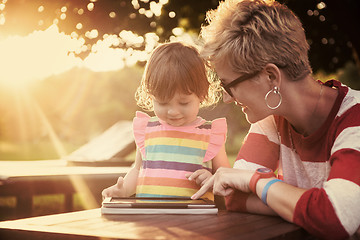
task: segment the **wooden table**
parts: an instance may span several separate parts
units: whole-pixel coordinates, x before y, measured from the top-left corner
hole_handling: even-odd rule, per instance
[[[96,167],[74,166],[69,166],[66,160],[46,160],[44,161],[0,161],[0,196],[15,196],[17,200],[16,213],[17,218],[32,216],[32,198],[34,195],[51,194],[65,194],[65,211],[71,211],[73,203],[72,197],[74,193],[79,193],[85,195],[89,204],[88,208],[95,208],[100,206],[101,200],[101,191],[106,187],[115,184],[117,179],[120,175],[124,176],[130,167]]]
[[[71,239],[75,240],[90,239],[189,239],[197,240],[200,239],[219,239],[223,240],[232,239],[254,240],[269,239],[306,239],[310,237],[303,229],[293,224],[286,222],[278,217],[271,217],[223,211],[219,211],[218,215],[124,215],[101,215],[100,209],[82,211],[16,220],[0,222],[0,239],[22,240],[41,239],[49,239],[53,240],[60,239],[64,240]]]

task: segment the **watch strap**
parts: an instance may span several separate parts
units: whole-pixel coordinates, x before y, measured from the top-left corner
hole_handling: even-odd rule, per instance
[[[256,171],[252,176],[249,183],[249,187],[252,193],[253,192],[255,195],[256,193],[256,185],[259,179],[260,179],[260,176]]]
[[[260,178],[268,178],[275,177],[275,175],[271,169],[267,168],[261,168],[257,169],[251,178],[249,183],[249,187],[252,193],[256,194],[256,185]]]

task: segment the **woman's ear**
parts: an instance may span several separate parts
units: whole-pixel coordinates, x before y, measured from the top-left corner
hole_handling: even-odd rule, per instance
[[[281,81],[281,74],[279,69],[275,64],[269,63],[270,64],[266,64],[265,68],[264,68],[266,76],[267,74],[267,79],[270,86],[273,87],[275,86],[280,87]]]

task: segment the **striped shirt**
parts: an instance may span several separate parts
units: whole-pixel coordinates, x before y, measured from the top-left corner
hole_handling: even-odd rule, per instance
[[[191,173],[200,169],[206,169],[212,173],[212,160],[217,154],[225,141],[227,128],[226,121],[224,118],[212,121],[207,121],[199,117],[193,124],[179,127],[170,126],[156,117],[151,117],[146,114],[138,111],[137,115],[134,119],[134,131],[135,141],[142,155],[142,167],[140,171],[136,191],[136,196],[141,197],[191,197],[200,187],[194,182],[188,180],[185,176],[186,173]],[[206,198],[213,199],[213,195],[207,192]]]
[[[298,187],[308,189],[298,201],[294,214],[294,222],[304,228],[313,235],[328,239],[341,239],[346,238],[355,233],[360,224],[360,92],[351,89],[337,81],[332,80],[325,83],[327,86],[337,88],[339,94],[327,119],[321,127],[312,135],[305,137],[295,131],[285,118],[278,116],[271,116],[252,125],[238,156],[238,160],[233,167],[244,168],[258,167],[254,163],[278,170],[279,178],[283,178],[285,182]]]

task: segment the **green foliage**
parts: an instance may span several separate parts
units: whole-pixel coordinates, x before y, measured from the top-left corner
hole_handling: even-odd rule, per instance
[[[347,85],[353,89],[360,90],[360,69],[352,62],[348,62],[344,67],[344,68],[338,70],[339,78],[340,81],[346,85]]]
[[[63,194],[53,194],[51,195],[37,195],[33,197],[33,207],[32,212],[33,216],[39,216],[44,215],[55,214],[65,212],[64,205],[65,198]],[[0,197],[0,220],[7,220],[16,218],[16,213],[15,209],[16,205],[16,197]],[[84,210],[85,206],[79,194],[73,194],[73,210],[76,211]]]
[[[63,194],[55,194],[51,195],[38,195],[33,197],[33,215],[37,216],[44,215],[54,214],[62,212],[65,212],[64,205],[65,198]],[[74,211],[78,211],[86,209],[80,198],[79,194],[74,194],[73,197],[74,202],[73,203],[73,207]]]
[[[62,134],[64,139],[73,139],[75,135],[83,138],[78,141],[86,141],[98,134],[120,120],[130,120],[134,116],[134,112],[137,108],[134,98],[134,94],[142,75],[142,69],[136,67],[123,69],[115,72],[108,72],[96,73],[83,69],[74,69],[67,73],[45,80],[49,84],[40,85],[36,92],[37,99],[41,106],[48,114],[49,119],[58,126],[57,132]]]
[[[0,120],[0,153],[1,159],[51,159],[60,157],[54,149],[53,141],[50,137],[53,132],[68,153],[74,150],[74,148],[86,143],[93,137],[100,134],[119,120],[131,120],[138,108],[134,98],[134,94],[141,78],[143,69],[139,67],[132,67],[113,72],[92,72],[87,69],[73,69],[60,75],[56,75],[35,83],[23,91],[7,91],[2,87],[0,97],[0,109],[2,113]]]
[[[314,75],[315,79],[317,79],[323,82],[334,79],[337,80],[353,89],[360,90],[360,71],[358,67],[351,61],[348,61],[344,66],[343,68],[338,69],[336,73],[331,73],[329,74],[321,70],[317,71]]]

